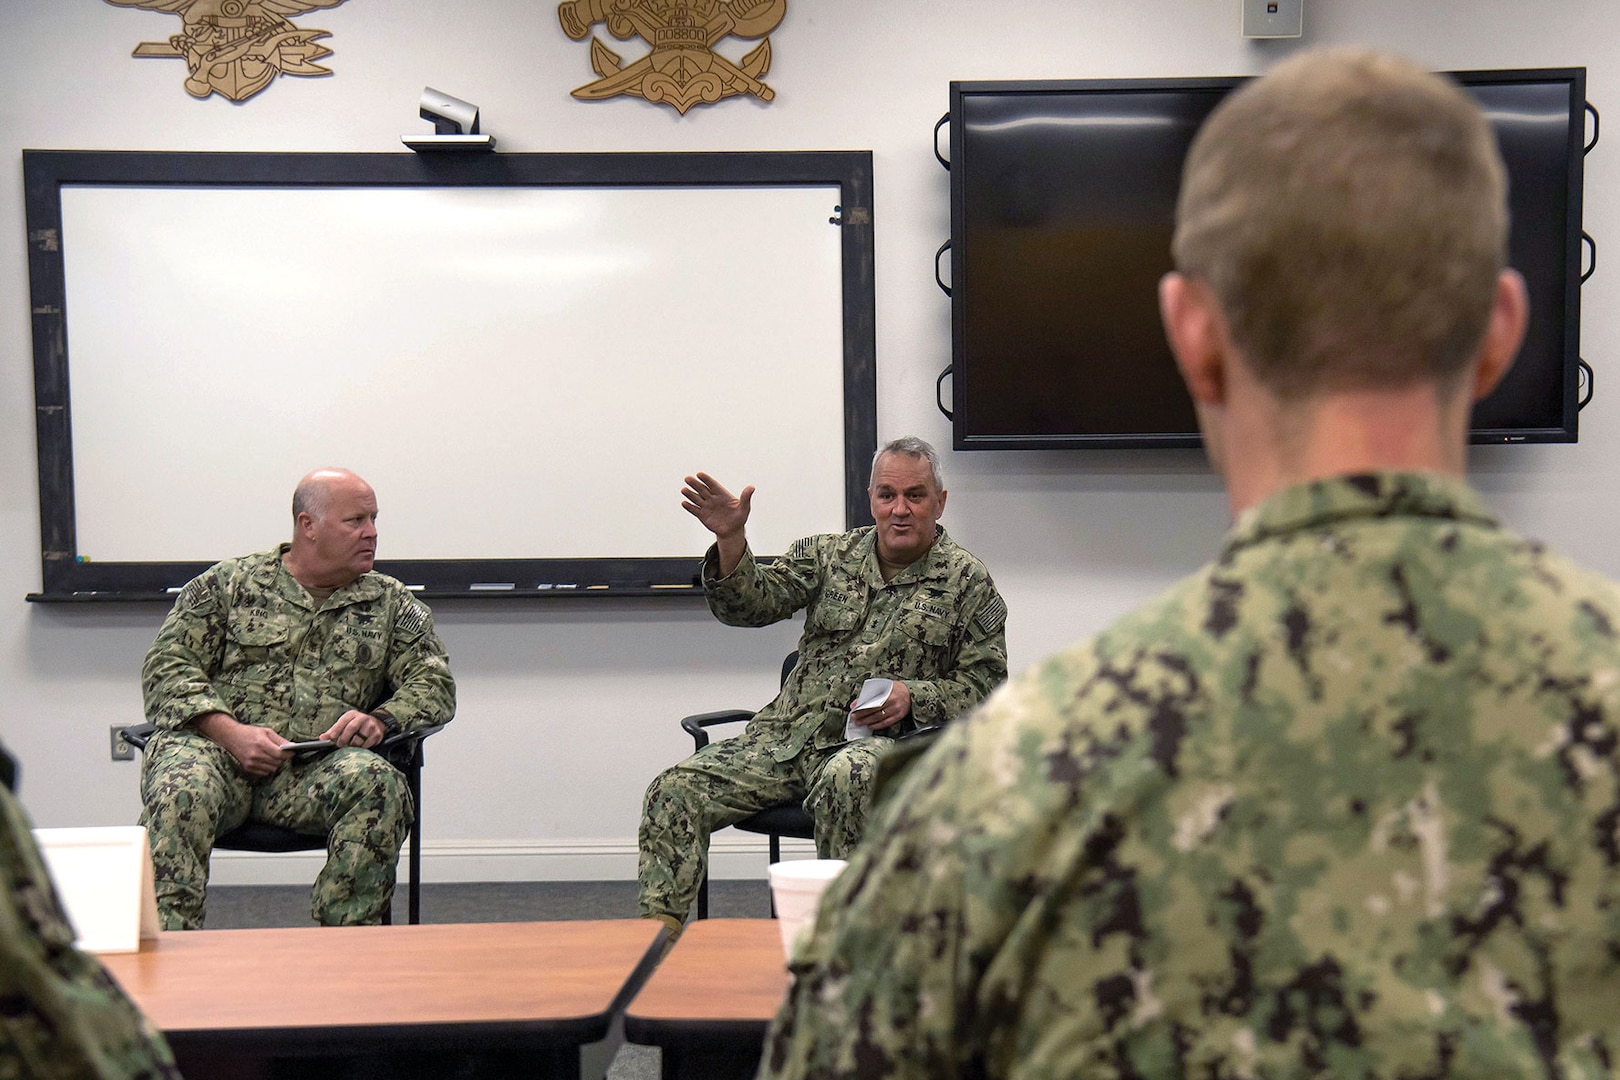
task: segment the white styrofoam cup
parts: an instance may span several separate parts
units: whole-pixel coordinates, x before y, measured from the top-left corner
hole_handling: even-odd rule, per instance
[[[776,908],[784,954],[790,960],[797,939],[802,929],[813,923],[820,897],[827,886],[845,867],[845,859],[809,859],[779,862],[769,866],[769,880]]]

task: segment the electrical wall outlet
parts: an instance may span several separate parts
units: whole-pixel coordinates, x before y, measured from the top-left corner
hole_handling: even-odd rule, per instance
[[[1260,39],[1277,38],[1298,38],[1302,36],[1303,16],[1303,0],[1242,0],[1241,32],[1243,37]]]
[[[135,747],[124,738],[125,725],[113,725],[110,730],[111,760],[116,761],[133,761],[135,757]]]

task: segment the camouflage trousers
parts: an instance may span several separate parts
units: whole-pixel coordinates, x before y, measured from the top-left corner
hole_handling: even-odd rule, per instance
[[[686,921],[707,868],[709,834],[770,806],[800,800],[814,822],[817,853],[820,858],[844,858],[861,838],[871,799],[872,783],[879,759],[896,744],[889,738],[870,738],[822,749],[807,748],[789,761],[776,761],[769,751],[779,744],[780,732],[745,733],[711,744],[657,776],[646,790],[639,833],[639,912],[644,916],[669,916]]]
[[[142,765],[143,823],[149,829],[158,912],[164,929],[199,929],[203,925],[209,858],[215,839],[250,819],[327,837],[327,860],[311,891],[311,911],[321,925],[379,924],[392,903],[398,854],[414,816],[408,787],[402,774],[385,759],[368,750],[352,748],[299,757],[268,778],[247,777],[229,752],[196,732],[181,730],[160,732],[151,742]]]

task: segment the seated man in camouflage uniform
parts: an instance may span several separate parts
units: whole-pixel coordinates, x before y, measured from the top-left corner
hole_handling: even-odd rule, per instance
[[[1198,136],[1185,163],[1170,273],[1159,290],[1165,326],[1237,519],[1216,562],[1102,633],[1015,679],[881,794],[869,835],[823,900],[814,932],[794,957],[795,984],[767,1039],[762,1077],[914,1078],[1614,1076],[1620,1039],[1620,588],[1502,529],[1463,479],[1470,408],[1507,370],[1527,322],[1524,282],[1506,266],[1505,174],[1489,126],[1472,100],[1450,81],[1383,54],[1338,50],[1297,55],[1226,99]]]
[[[209,855],[215,839],[249,819],[328,835],[328,859],[312,890],[312,914],[323,925],[378,923],[390,906],[398,854],[414,814],[404,776],[370,749],[395,732],[448,722],[454,714],[455,686],[428,609],[397,580],[374,571],[377,499],[363,479],[345,470],[323,469],[307,475],[295,489],[293,541],[271,551],[219,563],[185,585],[145,659],[142,680],[147,718],[160,729],[147,748],[142,772],[143,822],[150,829],[158,908],[165,930],[202,927]],[[328,739],[337,749],[295,755],[289,742]]]
[[[24,814],[12,796],[16,772],[11,758],[0,746],[0,1080],[42,1078],[84,1080],[178,1080],[180,1075],[166,1041],[95,958],[73,947],[74,934]]]
[[[646,792],[640,832],[640,912],[680,931],[705,872],[709,833],[771,805],[801,800],[814,819],[818,855],[842,858],[862,834],[874,765],[896,736],[919,726],[945,723],[980,701],[1006,677],[1005,606],[986,568],[936,525],[946,503],[936,451],[918,438],[887,443],[874,457],[868,497],[876,526],[798,540],[786,556],[767,566],[756,563],[744,534],[754,488],[734,496],[705,473],[687,478],[683,506],[717,536],[703,563],[703,580],[711,612],[729,625],[763,626],[808,609],[797,662],[777,697],[758,712],[741,735],[712,744],[656,777]],[[846,719],[865,678],[894,678],[893,690],[884,705],[858,713],[857,721],[878,737],[846,741]]]

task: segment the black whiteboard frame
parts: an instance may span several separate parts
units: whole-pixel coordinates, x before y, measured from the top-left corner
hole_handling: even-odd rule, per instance
[[[24,149],[23,162],[35,381],[43,590],[26,596],[34,602],[81,602],[172,599],[173,590],[209,566],[209,562],[85,562],[77,550],[61,191],[64,185],[263,187],[626,186],[740,187],[838,185],[841,227],[846,528],[872,523],[865,491],[871,457],[876,448],[873,176],[871,151],[475,154],[79,151]],[[696,557],[672,558],[379,560],[377,569],[420,586],[422,597],[499,599],[574,596],[678,596],[699,594]],[[474,583],[511,582],[512,589],[473,589]],[[542,591],[538,583],[563,583]]]

